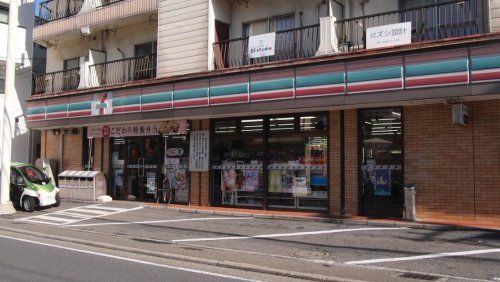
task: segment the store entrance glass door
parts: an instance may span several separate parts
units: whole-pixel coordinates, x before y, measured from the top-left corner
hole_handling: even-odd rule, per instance
[[[368,109],[360,111],[359,119],[361,131],[360,145],[361,165],[360,163],[361,188],[360,186],[362,196],[361,205],[363,215],[371,217],[383,217],[402,218],[403,212],[403,145],[401,112],[401,108],[385,108],[381,109]]]
[[[129,138],[127,141],[127,166],[126,164],[127,182],[126,187],[127,199],[135,199],[149,201],[155,200],[159,182],[159,163],[161,159],[160,142],[159,137],[143,137],[139,138]]]

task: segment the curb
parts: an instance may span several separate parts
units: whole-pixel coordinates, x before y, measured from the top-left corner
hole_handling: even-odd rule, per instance
[[[274,219],[298,221],[316,222],[340,224],[365,225],[370,226],[393,227],[405,227],[415,229],[438,230],[485,230],[490,231],[495,230],[489,228],[439,224],[425,223],[411,222],[379,222],[367,220],[360,220],[345,218],[347,219],[333,218],[307,217],[301,216],[288,216],[282,215],[260,214],[241,212],[227,212],[223,211],[201,210],[191,208],[167,207],[165,208],[179,212],[212,215],[220,215],[238,217],[251,217],[265,219]],[[159,209],[163,207],[155,207]]]
[[[292,278],[309,280],[314,281],[349,282],[353,282],[364,281],[362,280],[357,280],[331,276],[320,275],[305,273],[275,269],[256,265],[226,261],[221,261],[192,257],[176,254],[151,251],[128,247],[124,247],[105,243],[102,243],[79,239],[64,237],[56,235],[51,235],[47,238],[47,234],[8,227],[0,226],[0,230],[32,236],[40,237],[71,243],[75,243],[95,247],[118,251],[121,251],[150,256],[174,260],[214,266],[228,268],[245,271],[261,273]]]

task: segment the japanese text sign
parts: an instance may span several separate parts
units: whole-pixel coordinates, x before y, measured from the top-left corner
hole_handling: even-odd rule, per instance
[[[248,50],[248,58],[258,58],[268,56],[273,56],[275,53],[275,45],[276,33],[268,33],[259,35],[251,36],[249,37]]]
[[[400,23],[381,26],[374,27],[366,29],[366,49],[370,49],[408,44],[412,43],[411,42],[411,22],[403,22],[405,23]]]
[[[190,133],[190,142],[189,165],[189,171],[209,171],[209,138],[210,136],[209,131],[194,131]]]

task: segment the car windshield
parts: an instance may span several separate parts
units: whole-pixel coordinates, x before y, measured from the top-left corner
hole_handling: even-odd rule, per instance
[[[28,181],[37,184],[45,184],[50,182],[48,176],[40,170],[37,168],[33,166],[23,166],[25,167],[20,167],[18,168],[20,171]]]

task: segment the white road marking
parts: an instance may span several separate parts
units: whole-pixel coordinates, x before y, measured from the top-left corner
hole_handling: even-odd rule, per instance
[[[59,222],[68,223],[74,221],[71,219],[65,218],[52,216],[48,215],[40,215],[36,218],[39,219],[52,221]]]
[[[77,212],[80,212],[88,214],[94,214],[103,215],[112,213],[114,213],[109,211],[95,210],[90,208],[80,207],[79,208],[75,208],[71,211]],[[116,212],[115,210],[114,212]]]
[[[81,227],[96,226],[119,225],[143,224],[149,224],[168,223],[181,222],[196,221],[219,220],[232,220],[251,219],[251,217],[211,217],[213,218],[207,217],[209,218],[193,218],[185,219],[165,220],[147,221],[125,222],[100,223],[81,224],[77,224],[67,225],[65,226],[72,227]]]
[[[356,261],[350,261],[345,264],[370,264],[388,262],[390,262],[416,260],[435,258],[446,257],[462,256],[482,254],[500,252],[500,247],[495,249],[487,249],[467,251],[453,252],[440,253],[424,255],[413,256],[405,257],[391,258],[379,259],[375,259]]]
[[[144,208],[142,207],[137,207],[129,209],[121,208],[113,208],[104,207],[99,204],[96,205],[82,206],[54,212],[50,213],[37,215],[18,219],[18,221],[29,222],[41,224],[64,226],[75,223],[90,219],[98,218],[112,215],[120,213],[132,211]],[[102,209],[106,208],[106,210]]]
[[[104,210],[117,211],[121,211],[125,209],[121,208],[118,208],[108,207],[100,205],[91,205],[89,206],[85,206],[87,210],[88,209],[95,209]]]
[[[80,253],[87,254],[119,260],[137,263],[147,265],[161,267],[163,268],[177,270],[194,273],[201,274],[218,277],[231,279],[235,279],[243,281],[260,281],[258,280],[250,279],[229,275],[221,274],[205,271],[180,267],[173,266],[164,264],[160,264],[146,261],[136,259],[121,257],[113,255],[102,253],[73,248],[66,247],[52,244],[39,242],[25,239],[18,238],[2,235],[0,235],[0,238],[4,238],[28,243],[61,249],[75,252]]]
[[[405,227],[386,227],[388,228],[380,227],[376,227],[372,228],[367,228],[345,229],[326,230],[320,231],[301,232],[291,233],[269,234],[260,235],[248,236],[238,236],[216,237],[202,238],[186,239],[182,239],[172,240],[172,242],[190,242],[207,241],[230,240],[250,239],[255,238],[268,238],[283,237],[298,236],[313,235],[326,234],[347,232],[362,231],[374,231],[387,230],[408,229]]]

